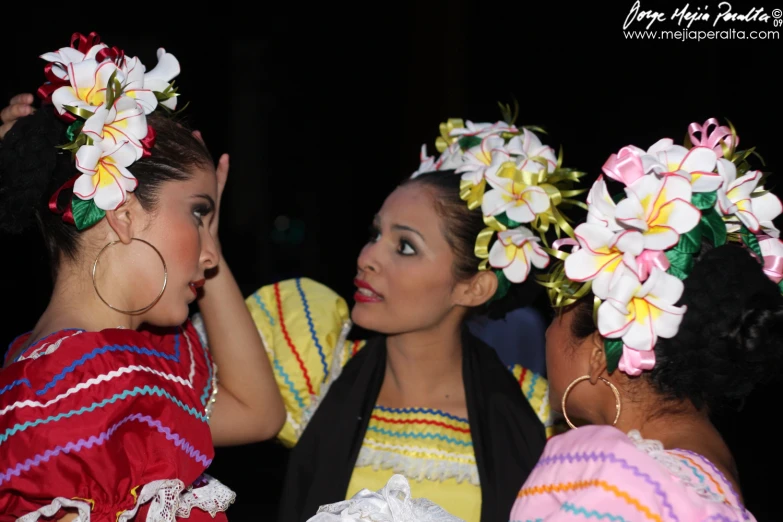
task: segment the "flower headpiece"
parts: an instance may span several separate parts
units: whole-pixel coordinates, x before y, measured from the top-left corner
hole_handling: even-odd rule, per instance
[[[765,273],[783,289],[783,245],[772,222],[783,210],[780,200],[762,187],[762,171],[751,169],[747,159],[755,150],[736,151],[739,139],[732,126],[721,126],[716,119],[709,119],[702,125],[691,123],[684,146],[674,144],[670,138],[661,139],[646,151],[634,146],[625,146],[602,166],[605,175],[625,185],[624,193],[611,198],[604,177],[600,175],[588,194],[588,217],[575,231],[575,239],[561,241],[573,246],[572,252],[561,257],[565,261],[549,273],[549,293],[555,307],[571,304],[592,289],[596,324],[604,340],[608,371],[618,369],[634,376],[653,368],[655,363],[654,347],[658,338],[671,338],[676,335],[687,306],[676,306],[683,293],[683,280],[689,276],[704,238],[716,247],[731,241],[744,245],[763,264]]]
[[[138,182],[127,168],[134,162],[149,155],[155,139],[154,131],[147,123],[146,116],[160,107],[168,111],[174,111],[178,94],[170,81],[180,73],[177,59],[162,48],[157,51],[158,65],[149,72],[137,57],[128,57],[122,50],[102,44],[96,33],[85,36],[75,32],[69,46],[40,56],[49,63],[45,68],[47,82],[37,90],[44,102],[53,105],[58,116],[70,125],[67,131],[68,143],[60,147],[74,154],[76,168],[80,172],[54,193],[49,202],[50,210],[63,214],[63,219],[82,230],[91,226],[104,217],[106,210],[116,209],[126,201],[128,193],[136,189]],[[57,199],[63,189],[72,189],[73,197],[64,211],[58,208]]]
[[[474,251],[479,261],[479,270],[494,269],[500,284],[492,300],[503,298],[511,284],[525,282],[531,271],[531,265],[541,270],[549,265],[549,253],[557,253],[550,248],[546,234],[552,230],[558,238],[564,232],[569,235],[573,234],[568,218],[560,212],[562,208],[574,205],[586,208],[584,204],[571,198],[585,191],[572,187],[585,173],[562,167],[562,149],[558,156],[551,147],[544,145],[534,131],[545,132],[537,127],[516,127],[509,108],[501,106],[506,120],[493,123],[475,123],[452,118],[440,125],[441,136],[436,139],[436,148],[441,153],[438,159],[427,155],[426,145],[422,146],[420,167],[411,177],[432,171],[451,170],[461,176],[460,195],[470,209],[481,211],[486,227],[477,237]]]

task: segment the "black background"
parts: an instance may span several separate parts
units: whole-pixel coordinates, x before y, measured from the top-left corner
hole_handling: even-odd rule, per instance
[[[68,45],[71,33],[97,31],[105,42],[138,57],[150,68],[155,64],[155,49],[161,46],[178,57],[183,71],[177,79],[190,122],[201,131],[213,155],[231,153],[232,166],[223,206],[220,235],[225,255],[246,295],[265,283],[301,275],[324,282],[350,300],[356,255],[366,239],[372,216],[393,187],[417,168],[421,143],[433,154],[439,123],[452,116],[481,122],[501,119],[497,103],[520,101],[519,124],[543,126],[549,133],[544,142],[565,149],[565,165],[589,171],[592,180],[609,154],[630,143],[646,149],[659,138],[670,137],[681,143],[689,123],[713,117],[732,120],[741,137],[740,149],[756,145],[770,171],[781,171],[780,35],[777,40],[712,39],[701,41],[631,40],[623,37],[622,26],[632,2],[572,4],[565,2],[459,2],[325,4],[207,4],[207,9],[176,3],[93,5],[23,16],[4,16],[6,43],[1,50],[0,102],[18,92],[33,92],[43,81],[42,53]],[[776,443],[781,380],[754,392],[740,413],[716,419],[738,461],[746,502],[759,520],[776,520],[780,464]],[[35,231],[21,236],[0,236],[3,266],[0,288],[6,304],[0,324],[0,343],[32,328],[45,306],[51,288],[44,251]],[[210,472],[239,493],[230,520],[265,519],[273,515],[286,451],[271,443],[220,449]],[[715,29],[770,30],[773,22],[721,22]],[[683,3],[644,2],[641,7],[670,14]],[[733,2],[735,13],[763,6],[768,14],[778,5]],[[706,2],[701,12],[718,13],[718,2]],[[676,22],[657,23],[652,29],[676,29]],[[711,21],[692,24],[692,29],[711,29]]]

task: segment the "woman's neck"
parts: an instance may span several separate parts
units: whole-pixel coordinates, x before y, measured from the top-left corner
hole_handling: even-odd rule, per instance
[[[460,321],[445,321],[434,328],[427,330],[389,336],[387,340],[387,363],[382,396],[396,403],[403,403],[409,407],[419,405],[437,403],[464,402],[464,388],[462,378],[462,346]],[[385,404],[390,407],[396,404]]]
[[[668,409],[662,409],[660,397],[656,400],[626,402],[616,427],[625,433],[634,429],[638,430],[644,439],[657,440],[668,450],[678,449],[691,451],[700,455],[708,460],[719,469],[739,492],[737,469],[729,448],[705,411],[699,410],[689,401],[669,405]]]
[[[135,329],[140,325],[137,318],[113,310],[100,301],[93,288],[86,269],[82,271],[72,266],[66,265],[61,267],[53,289],[52,296],[46,309],[35,326],[30,337],[30,342],[34,342],[46,335],[67,328],[75,328],[91,331],[98,331],[108,328],[124,328]]]

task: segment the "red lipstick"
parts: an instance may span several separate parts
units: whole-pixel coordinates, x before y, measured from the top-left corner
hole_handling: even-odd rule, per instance
[[[370,284],[365,281],[356,278],[353,283],[360,289],[354,294],[354,298],[357,302],[366,303],[376,303],[383,300],[383,296],[376,291]]]

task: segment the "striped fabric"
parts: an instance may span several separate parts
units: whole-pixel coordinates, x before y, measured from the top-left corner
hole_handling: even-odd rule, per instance
[[[363,341],[347,340],[350,318],[348,306],[340,296],[320,283],[305,278],[284,281],[263,287],[250,296],[246,301],[266,346],[287,410],[287,422],[277,437],[289,447],[295,444],[331,383],[351,357],[366,345]],[[426,497],[469,522],[478,522],[480,513],[481,494],[468,420],[430,409],[393,409],[377,405],[373,413],[346,497],[349,498],[361,488],[380,490],[394,473],[402,473],[410,481],[413,497]],[[517,365],[508,369],[517,380],[523,393],[551,435],[555,433],[550,417],[546,379]]]
[[[610,426],[585,426],[550,439],[543,455],[521,490],[510,517],[510,521],[607,521],[622,522],[641,521],[664,522],[752,522],[756,519],[743,508],[739,497],[723,474],[705,458],[693,452],[682,450],[664,450],[660,443],[643,439],[637,430],[626,434]]]

